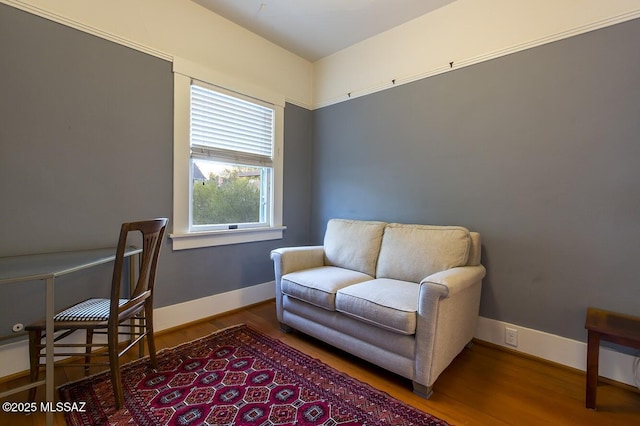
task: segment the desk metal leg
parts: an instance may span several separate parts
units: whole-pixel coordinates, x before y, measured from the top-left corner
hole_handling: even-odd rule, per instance
[[[54,402],[54,384],[55,380],[54,365],[54,317],[55,313],[54,290],[54,277],[46,278],[46,322],[45,326],[46,338],[46,396],[45,402]],[[53,412],[49,410],[46,414],[46,422],[47,426],[53,425]]]
[[[586,408],[596,409],[596,395],[598,383],[599,367],[598,368],[599,359],[600,333],[589,331],[588,334],[587,357],[587,370],[586,374],[587,378],[586,389]]]

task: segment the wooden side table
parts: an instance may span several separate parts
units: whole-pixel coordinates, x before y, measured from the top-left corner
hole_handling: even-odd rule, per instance
[[[603,340],[637,349],[640,349],[640,317],[631,316],[589,307],[587,310],[585,327],[588,331],[587,358],[586,406],[587,408],[596,409],[596,394],[598,382],[598,374],[599,352],[600,341]]]

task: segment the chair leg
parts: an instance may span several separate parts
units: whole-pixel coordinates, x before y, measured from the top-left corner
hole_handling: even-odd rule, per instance
[[[42,335],[42,331],[38,329],[29,331],[29,344],[30,366],[30,380],[32,383],[38,381],[40,366],[40,355]],[[37,387],[29,389],[29,393],[28,397],[29,402],[34,402],[36,397]]]
[[[148,300],[149,303],[145,303],[145,313],[146,335],[147,345],[148,347],[151,366],[155,369],[158,367],[156,354],[156,350],[154,337],[153,326],[153,308],[152,303]]]
[[[115,327],[109,327],[108,334],[108,347],[111,376],[112,385],[113,389],[116,409],[122,408],[124,404],[123,392],[122,387],[119,363],[118,329],[118,328],[117,329],[117,323]]]
[[[93,335],[94,330],[92,329],[87,329],[86,332],[86,346],[87,344],[85,351],[85,375],[89,375],[90,369],[91,358],[90,356],[92,349],[91,345],[93,341]]]

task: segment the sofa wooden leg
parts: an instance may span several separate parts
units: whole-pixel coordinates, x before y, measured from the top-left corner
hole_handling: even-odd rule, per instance
[[[414,381],[413,382],[413,392],[421,397],[426,398],[424,399],[429,399],[433,393],[433,391],[432,386],[426,386],[421,384]]]
[[[279,323],[279,327],[282,332],[287,333],[291,333],[294,329],[291,327],[283,323]]]

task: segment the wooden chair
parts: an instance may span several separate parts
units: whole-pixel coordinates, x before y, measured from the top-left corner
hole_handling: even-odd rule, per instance
[[[84,363],[65,363],[65,366],[85,366],[85,375],[91,366],[110,365],[112,383],[117,409],[121,408],[124,403],[120,372],[119,357],[140,342],[140,356],[142,356],[142,339],[146,337],[151,366],[157,368],[155,345],[153,335],[153,292],[159,255],[168,220],[164,218],[151,220],[122,224],[115,259],[110,298],[92,298],[76,304],[56,314],[54,318],[54,330],[62,332],[53,339],[57,342],[78,330],[86,330],[86,343],[53,343],[55,356],[71,356],[76,357],[83,352],[70,352],[69,348],[78,347],[84,349]],[[121,286],[125,261],[124,255],[128,235],[134,232],[141,232],[143,244],[136,282],[130,284],[132,291],[122,297]],[[30,378],[32,382],[37,381],[40,367],[45,365],[39,361],[45,356],[45,321],[41,320],[24,328],[29,332]],[[93,343],[93,334],[107,334],[107,343]],[[129,336],[124,349],[120,350],[119,335]],[[91,363],[91,359],[97,357],[108,357],[109,362]],[[29,395],[30,402],[35,400],[36,388],[31,388]],[[95,347],[104,349],[94,352]]]

